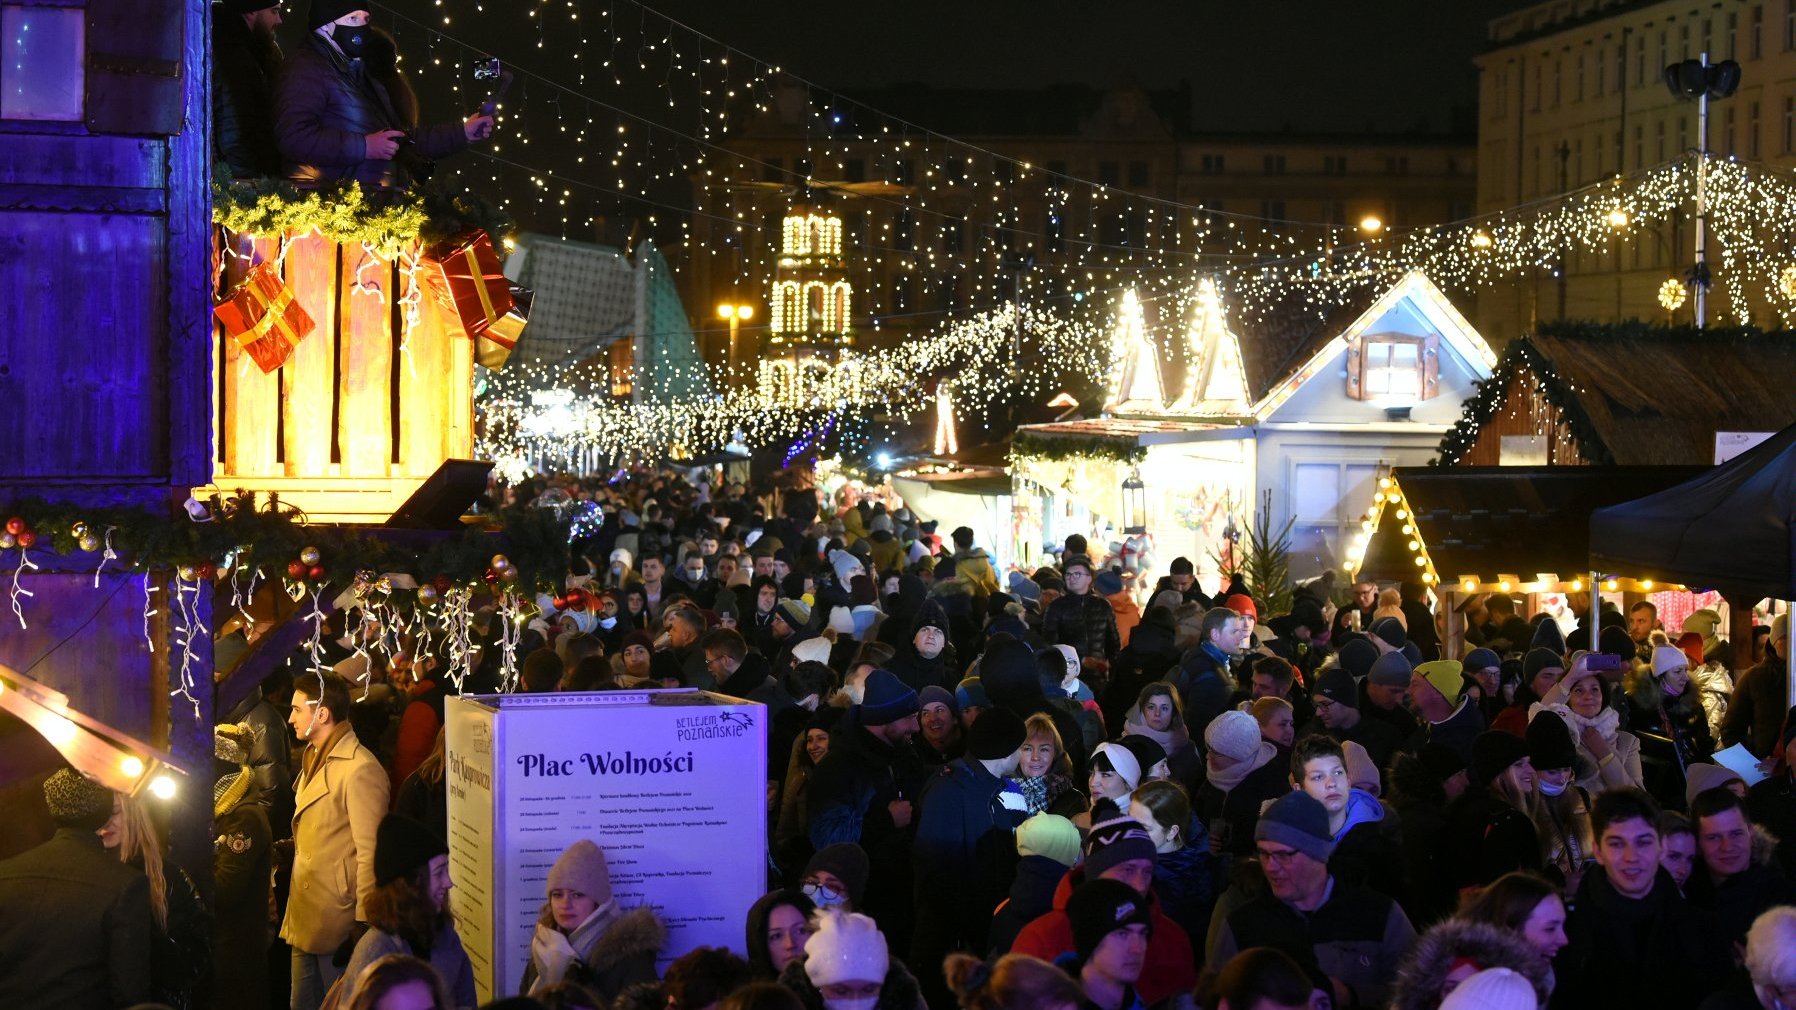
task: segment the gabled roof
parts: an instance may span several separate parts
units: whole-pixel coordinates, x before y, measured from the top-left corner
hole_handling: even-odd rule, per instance
[[[1714,461],[1714,435],[1720,431],[1778,431],[1796,420],[1796,332],[1736,328],[1669,327],[1634,321],[1616,324],[1551,323],[1510,343],[1492,377],[1466,405],[1465,415],[1441,443],[1441,462],[1453,464],[1476,442],[1480,427],[1501,410],[1519,372],[1526,370],[1542,385],[1542,394],[1568,424],[1583,460],[1621,465],[1705,465]]]

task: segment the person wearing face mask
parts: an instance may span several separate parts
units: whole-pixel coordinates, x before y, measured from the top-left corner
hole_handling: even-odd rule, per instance
[[[1542,864],[1548,875],[1564,885],[1565,893],[1575,893],[1585,870],[1595,861],[1594,840],[1591,830],[1587,793],[1575,784],[1576,751],[1568,728],[1562,719],[1549,717],[1550,712],[1534,719],[1527,727],[1526,747],[1535,777],[1536,796],[1528,809],[1541,845]]]
[[[951,950],[985,951],[988,947],[991,912],[1002,900],[1015,871],[1014,831],[1028,813],[1021,791],[1006,778],[1015,774],[1027,734],[1023,720],[1006,709],[992,709],[981,715],[967,734],[967,754],[949,763],[924,789],[912,851],[916,920],[909,961],[919,965],[938,965]],[[929,971],[921,976],[926,997],[935,1006],[953,1001],[939,972]]]
[[[865,894],[871,864],[866,852],[859,846],[852,843],[837,843],[817,851],[804,866],[799,877],[801,892],[821,910],[835,909],[845,912],[859,911]]]
[[[1650,668],[1638,667],[1629,690],[1630,714],[1629,724],[1640,741],[1642,772],[1647,790],[1665,807],[1673,810],[1682,806],[1689,766],[1706,761],[1715,749],[1700,691],[1691,683],[1689,659],[1682,650],[1661,644],[1653,649]]]
[[[667,941],[666,926],[650,906],[624,909],[614,901],[606,856],[592,840],[580,839],[566,849],[550,869],[546,883],[546,898],[531,941],[529,962],[518,995],[530,995],[565,981],[580,984],[608,1002],[630,985],[656,981],[655,961]]]
[[[376,885],[368,902],[369,929],[357,943],[343,974],[341,1005],[353,1006],[365,969],[384,956],[394,954],[409,955],[428,961],[450,990],[457,1008],[473,1008],[478,1002],[471,965],[456,931],[449,909],[450,878],[448,846],[428,827],[401,814],[389,814],[379,825],[375,852]]]
[[[1639,738],[1620,727],[1621,714],[1605,704],[1605,689],[1597,666],[1620,661],[1600,654],[1584,654],[1577,658],[1563,679],[1545,694],[1541,702],[1530,708],[1530,720],[1541,711],[1551,711],[1568,722],[1577,746],[1577,784],[1591,794],[1619,788],[1641,787],[1643,783]]]
[[[307,16],[307,41],[286,58],[275,92],[275,137],[286,175],[305,186],[354,181],[369,189],[407,189],[423,181],[416,174],[430,161],[450,156],[493,133],[494,117],[478,112],[463,122],[442,124],[410,131],[393,95],[368,71],[363,62],[370,53],[369,10],[357,0],[313,0]]]
[[[789,964],[780,977],[780,983],[795,994],[806,1010],[923,1010],[925,1005],[918,982],[901,961],[889,955],[886,938],[874,920],[865,915],[826,910],[817,915],[815,929],[805,946],[806,958]]]
[[[722,583],[710,575],[704,555],[695,550],[685,556],[679,570],[680,579],[686,591],[701,608],[709,609],[714,606],[718,592],[722,587]]]

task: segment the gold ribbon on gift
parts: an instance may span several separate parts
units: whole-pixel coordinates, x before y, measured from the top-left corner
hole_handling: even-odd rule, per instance
[[[236,338],[241,346],[246,348],[267,336],[271,330],[277,329],[282,337],[290,344],[297,344],[300,338],[286,318],[287,309],[291,306],[295,296],[293,289],[284,285],[272,300],[253,279],[244,288],[249,297],[263,312],[261,318],[251,327],[238,334]]]
[[[485,325],[490,326],[499,319],[486,287],[486,277],[476,253],[474,244],[470,244],[462,250],[475,291],[482,306]]]

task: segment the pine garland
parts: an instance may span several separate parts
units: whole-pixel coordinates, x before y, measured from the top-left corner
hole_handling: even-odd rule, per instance
[[[1013,462],[1024,459],[1055,461],[1073,461],[1084,460],[1134,464],[1146,459],[1147,450],[1137,444],[1132,436],[1068,436],[1042,435],[1020,430],[1012,439],[1011,454]]]
[[[498,240],[511,230],[512,220],[501,210],[477,196],[433,186],[421,191],[368,196],[357,183],[303,192],[286,180],[267,178],[237,181],[223,171],[212,183],[214,222],[234,233],[268,236],[316,232],[339,244],[366,245],[380,255],[391,258],[418,242],[430,247],[471,230],[482,229]]]

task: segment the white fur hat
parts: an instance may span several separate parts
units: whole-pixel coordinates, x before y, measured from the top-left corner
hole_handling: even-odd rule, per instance
[[[861,914],[829,910],[819,913],[816,930],[805,946],[805,971],[813,985],[820,987],[847,981],[884,982],[889,966],[887,942],[872,918]]]

